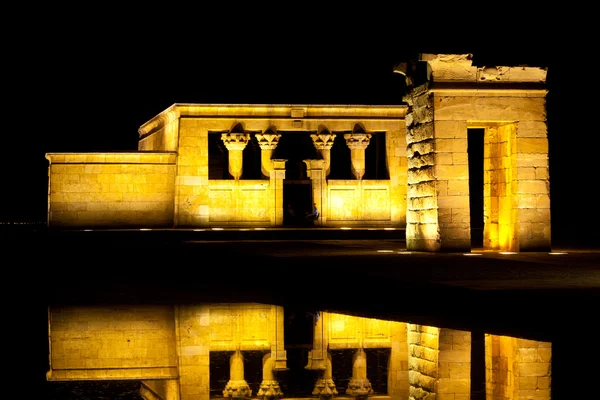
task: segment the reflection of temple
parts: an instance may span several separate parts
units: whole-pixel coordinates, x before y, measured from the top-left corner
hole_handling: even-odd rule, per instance
[[[165,306],[75,306],[51,307],[49,311],[50,368],[46,379],[54,381],[93,380],[132,380],[141,382],[141,396],[147,400],[193,400],[215,398],[249,399],[312,398],[327,399],[340,397],[362,399],[376,396],[380,399],[470,398],[472,380],[476,380],[488,398],[550,398],[551,343],[487,334],[475,335],[471,332],[324,312],[314,313],[295,311],[295,318],[281,307],[247,302],[243,304],[209,304]]]
[[[545,89],[546,70],[541,68],[472,66],[471,55],[423,55],[416,61],[398,66],[395,71],[405,75],[408,89],[405,106],[339,105],[229,105],[175,104],[141,126],[137,153],[47,153],[50,166],[48,226],[52,228],[128,227],[143,228],[247,227],[284,226],[284,208],[288,203],[301,214],[316,203],[321,213],[317,226],[330,227],[360,226],[406,228],[407,249],[429,251],[462,251],[471,249],[473,235],[479,234],[484,248],[519,251],[549,250],[550,246],[550,211]]]

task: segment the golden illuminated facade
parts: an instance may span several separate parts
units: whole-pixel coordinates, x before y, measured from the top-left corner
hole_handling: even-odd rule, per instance
[[[137,153],[48,153],[49,166],[48,227],[53,228],[128,228],[279,227],[291,224],[284,211],[289,203],[301,216],[315,203],[321,212],[316,227],[375,227],[406,228],[407,249],[425,251],[463,251],[472,248],[472,214],[481,213],[483,244],[485,249],[520,251],[550,250],[550,212],[546,110],[546,69],[526,67],[473,67],[470,55],[422,55],[419,60],[398,66],[395,71],[406,75],[407,85],[406,105],[392,106],[347,105],[240,105],[174,104],[140,127]],[[470,187],[469,164],[473,164],[467,141],[474,131],[483,131],[482,182],[478,188]],[[483,194],[482,211],[473,212],[473,190]]]
[[[325,312],[315,313],[305,328],[311,331],[307,350],[299,357],[291,356],[294,349],[289,340],[289,320],[281,306],[251,303],[160,306],[80,306],[50,307],[49,314],[50,368],[46,379],[54,381],[95,380],[140,380],[140,394],[146,400],[207,400],[211,398],[248,399],[312,398],[327,399],[339,397],[362,399],[370,398],[401,400],[430,398],[449,399],[469,399],[474,365],[471,356],[472,337],[471,332]],[[550,399],[551,373],[551,343],[486,334],[480,372],[485,378],[486,399]],[[284,388],[298,387],[300,378],[307,388],[303,395],[285,392]]]

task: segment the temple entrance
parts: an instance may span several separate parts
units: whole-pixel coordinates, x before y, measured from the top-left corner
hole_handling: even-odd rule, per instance
[[[303,226],[307,225],[304,217],[306,212],[312,210],[312,187],[310,179],[306,179],[304,180],[284,180],[283,192],[284,218],[283,222],[284,226]]]
[[[483,174],[484,168],[483,158],[484,138],[485,129],[480,128],[476,129],[468,129],[468,143],[467,147],[468,157],[469,179],[469,196],[470,226],[471,248],[483,248],[484,213],[484,203],[483,198],[484,186],[484,178]]]
[[[283,182],[283,201],[284,213],[283,226],[307,226],[306,221],[304,217],[307,211],[310,212],[312,208],[312,184],[307,174],[307,167],[304,160],[313,159],[318,157],[316,149],[308,132],[287,132],[282,134],[278,145],[273,154],[272,158],[277,159],[286,159],[285,170],[285,178]]]

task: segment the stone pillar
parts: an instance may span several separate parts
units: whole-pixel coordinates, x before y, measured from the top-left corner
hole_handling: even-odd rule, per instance
[[[261,167],[262,173],[266,176],[270,177],[273,170],[273,160],[270,159],[274,150],[277,147],[281,134],[255,134],[255,136],[261,149]]]
[[[328,326],[330,317],[328,313],[319,312],[314,325],[312,349],[309,351],[308,358],[308,362],[305,368],[309,370],[315,370],[324,371],[326,368],[328,356],[328,341],[326,327]]]
[[[316,383],[312,394],[317,396],[321,400],[327,400],[338,394],[335,383],[332,378],[332,370],[331,353],[326,353],[325,368],[321,373]]]
[[[229,153],[229,172],[237,182],[241,176],[243,171],[243,151],[250,139],[250,135],[241,133],[224,133],[221,137]]]
[[[307,176],[311,179],[313,198],[313,202],[317,204],[317,207],[320,212],[318,220],[314,221],[315,225],[324,226],[326,223],[328,211],[324,206],[327,202],[327,184],[325,170],[325,160],[304,160],[307,166]]]
[[[311,134],[314,146],[321,155],[325,163],[324,168],[325,176],[328,176],[330,172],[330,151],[334,143],[335,138],[335,134],[325,133],[321,133],[317,134]]]
[[[371,384],[368,379],[366,370],[367,368],[367,358],[363,348],[358,348],[353,357],[352,375],[345,393],[358,400],[365,400],[372,392]]]
[[[352,133],[344,135],[347,145],[351,151],[351,163],[352,171],[357,180],[361,181],[365,171],[365,150],[369,144],[371,136],[371,134],[365,133]]]
[[[283,225],[284,212],[283,205],[283,182],[285,178],[285,165],[288,159],[273,159],[273,168],[270,173],[270,189],[272,192],[273,206],[271,216],[271,225],[278,226]]]
[[[230,363],[230,378],[223,392],[223,397],[233,399],[246,399],[251,397],[251,390],[244,377],[244,360],[241,352],[238,347],[235,353],[231,356]]]
[[[273,359],[270,354],[266,354],[263,358],[263,378],[259,389],[257,393],[257,397],[267,400],[277,399],[283,397],[283,394],[281,390],[278,382],[275,378],[274,371],[275,363]]]

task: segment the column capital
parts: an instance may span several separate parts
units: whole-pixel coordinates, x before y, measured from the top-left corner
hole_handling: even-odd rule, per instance
[[[309,135],[311,136],[314,145],[317,150],[329,150],[332,148],[335,138],[335,134],[313,134]]]
[[[353,133],[349,134],[344,134],[344,138],[348,147],[352,150],[365,150],[369,144],[371,136],[371,134],[367,133]]]
[[[220,136],[225,145],[228,150],[243,150],[247,145],[250,139],[250,134],[240,133],[224,133]]]
[[[277,147],[281,134],[270,134],[256,133],[255,136],[262,151],[263,150],[273,150]]]

